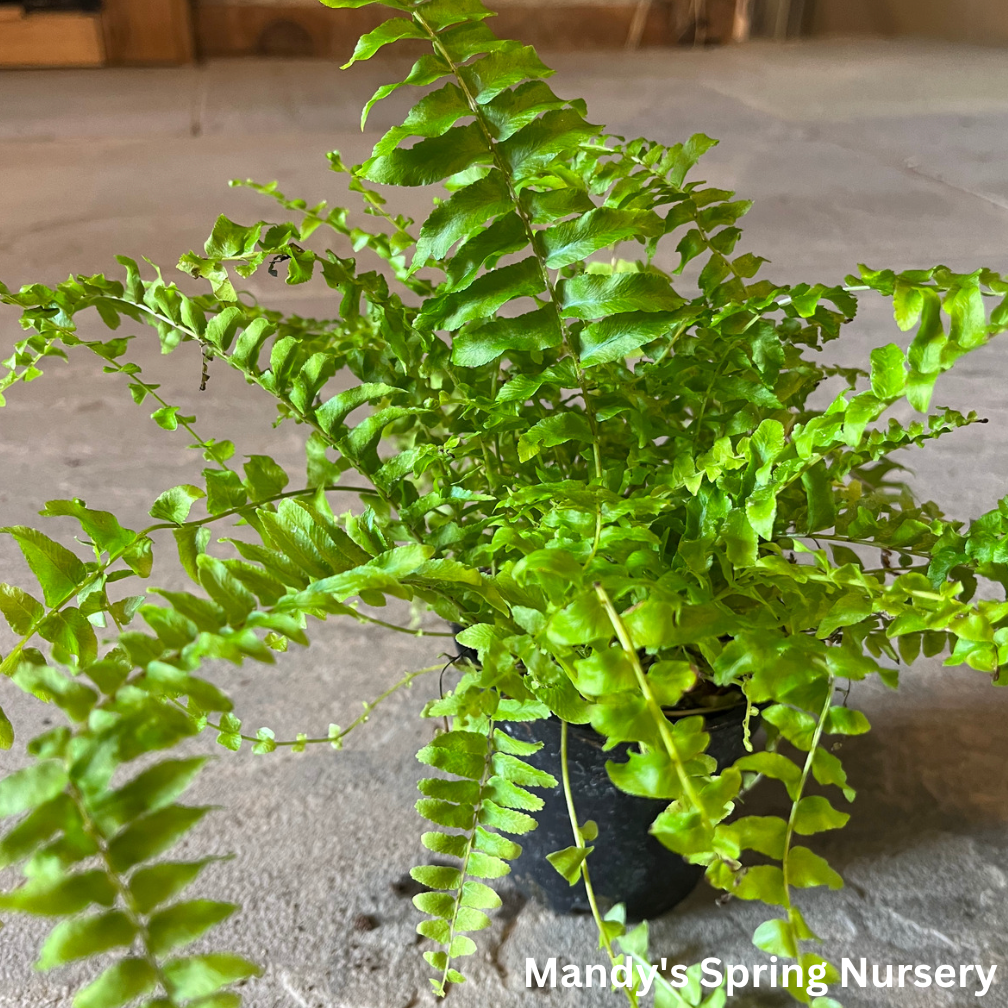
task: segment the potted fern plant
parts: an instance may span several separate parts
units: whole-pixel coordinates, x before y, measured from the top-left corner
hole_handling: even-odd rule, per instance
[[[160,755],[202,733],[231,750],[333,745],[364,720],[288,740],[243,731],[240,708],[203,667],[210,660],[295,663],[287,648],[309,646],[312,620],[334,616],[415,632],[375,613],[390,597],[412,601],[462,629],[457,638],[475,657],[423,712],[445,725],[417,757],[437,772],[420,780],[423,842],[438,862],[414,869],[435,992],[463,979],[458,967],[499,898],[486,882],[507,874],[544,803],[536,789],[558,790],[569,835],[548,859],[559,879],[580,886],[613,962],[641,948],[592,883],[617,823],[585,816],[569,759],[575,733],[620,756],[601,763],[615,790],[655,803],[649,834],[724,892],[771,908],[753,938],[759,950],[826,971],[795,892],[843,882],[803,838],[844,826],[853,792],[827,738],[868,731],[867,718],[845,705],[837,684],[876,675],[895,687],[900,666],[941,651],[1004,684],[1008,603],[976,596],[977,577],[1005,586],[1006,503],[966,525],[911,497],[891,455],[978,421],[976,415],[929,407],[937,378],[1008,325],[1008,283],[992,271],[867,269],[842,284],[781,285],[760,277],[761,257],[735,251],[747,203],[690,176],[712,140],[700,134],[676,145],[610,136],[544,82],[551,73],[530,48],[494,37],[480,0],[390,0],[391,18],[359,40],[352,63],[403,39],[430,47],[404,79],[381,88],[363,111],[402,86],[428,89],[357,167],[329,157],[378,226],[362,228],[345,209],[308,205],[257,184],[293,220],[216,223],[202,253],[181,256],[182,287],[123,258],[118,273],[0,290],[27,330],[6,362],[0,393],[38,377],[53,358],[89,350],[162,429],[187,431],[203,461],[201,473],[157,496],[147,528],[134,529],[79,499],[49,501],[41,513],[71,526],[79,541],[26,526],[9,526],[38,586],[0,585],[0,608],[15,637],[0,666],[10,682],[62,711],[65,722],[28,742],[32,763],[0,780],[0,866],[23,865],[26,881],[0,897],[0,910],[56,917],[38,964],[45,969],[114,950],[119,957],[75,997],[76,1008],[234,1006],[257,965],[230,953],[186,951],[235,907],[184,895],[206,863],[164,857],[207,811],[179,802],[204,760]],[[165,352],[196,343],[208,368],[233,368],[303,436],[308,476],[299,487],[276,461],[205,433],[130,359],[125,336],[152,328]],[[904,340],[874,350],[863,371],[823,363],[866,290],[891,298]],[[241,281],[262,270],[332,291],[332,319],[301,319],[240,298]],[[386,209],[384,193],[397,186],[438,187],[432,211],[419,225]],[[139,591],[157,549],[176,555],[192,589]],[[713,757],[705,708],[735,707],[740,738],[736,751]],[[739,815],[738,796],[759,775],[780,788],[780,816]],[[904,424],[882,416],[904,399],[925,418]],[[543,732],[556,729],[554,770],[541,763]],[[674,270],[658,266],[665,243],[679,254]],[[14,727],[0,714],[0,743],[13,746]],[[761,711],[766,741],[752,745],[755,712]],[[410,671],[379,700],[434,668]],[[329,7],[362,6],[369,0],[323,0]],[[792,978],[791,993],[808,1003],[807,987]],[[341,514],[347,490],[362,504]]]

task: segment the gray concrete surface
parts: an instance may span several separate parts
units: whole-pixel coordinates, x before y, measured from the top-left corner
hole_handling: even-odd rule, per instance
[[[587,95],[594,118],[623,133],[674,141],[701,129],[723,141],[707,158],[701,176],[758,201],[748,220],[746,247],[772,258],[771,276],[836,281],[857,264],[989,266],[1008,273],[1008,65],[997,51],[929,44],[865,42],[762,46],[711,52],[569,55],[556,60],[560,93]],[[278,179],[294,195],[335,198],[341,190],[322,156],[334,147],[357,159],[402,105],[379,106],[363,139],[355,127],[358,105],[396,70],[376,64],[347,73],[317,63],[219,63],[183,70],[19,73],[0,75],[0,276],[9,284],[114,268],[113,254],[147,255],[169,269],[181,252],[200,245],[219,211],[242,221],[272,216],[272,207],[249,192],[225,188],[230,176]],[[383,708],[343,752],[220,755],[199,784],[197,797],[226,806],[203,826],[191,849],[237,853],[205,876],[209,892],[245,905],[226,930],[231,946],[265,962],[266,976],[246,989],[252,1008],[402,1008],[430,1002],[403,876],[421,858],[413,754],[432,729],[415,715],[436,684],[421,682]],[[875,724],[873,734],[844,743],[845,758],[859,795],[849,829],[819,845],[848,879],[843,893],[804,893],[801,902],[830,955],[887,963],[998,963],[997,984],[982,1002],[966,990],[835,991],[853,1008],[941,1008],[974,1004],[1008,1007],[1004,936],[1008,928],[1008,780],[1003,759],[1008,698],[975,673],[921,661],[896,695],[875,686],[858,687],[853,698]],[[158,491],[199,473],[182,434],[166,435],[150,425],[95,364],[82,358],[13,393],[0,416],[0,524],[28,521],[47,498],[76,495],[138,523]],[[328,623],[310,653],[290,653],[278,666],[220,670],[247,725],[269,725],[282,737],[350,720],[364,701],[408,670],[436,659],[443,642]],[[990,506],[1006,492],[1005,345],[998,343],[972,356],[941,387],[937,402],[982,411],[992,423],[950,437],[912,460],[917,488],[961,518]],[[524,957],[554,955],[575,963],[601,962],[589,921],[560,918],[511,896],[468,967],[470,982],[449,995],[453,1005],[616,1004],[615,992],[525,990]],[[207,393],[197,393],[199,362],[185,353],[161,360],[146,333],[133,352],[176,402],[197,412],[201,431],[235,438],[241,453],[272,449],[300,469],[297,430],[272,431],[270,404],[216,370]],[[684,905],[652,925],[654,953],[678,962],[716,955],[728,962],[753,963],[749,937],[762,912],[738,901],[723,906],[703,887]],[[0,932],[0,1007],[69,1008],[75,971],[41,977],[30,969],[42,928],[15,918]],[[870,347],[899,337],[883,306],[869,302],[837,352],[845,361],[864,360]],[[292,311],[326,314],[331,302],[262,278],[249,287]],[[15,716],[25,740],[49,713],[0,683],[0,702]],[[0,542],[5,581],[25,575],[9,542]],[[766,991],[731,1003],[764,1008],[786,1003]],[[0,312],[3,344],[15,339],[14,316]],[[772,788],[753,796],[753,810],[773,805]],[[24,758],[18,751],[0,757],[5,768]]]

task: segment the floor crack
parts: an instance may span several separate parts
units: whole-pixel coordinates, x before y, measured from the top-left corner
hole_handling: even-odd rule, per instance
[[[508,970],[501,958],[505,946],[510,939],[516,927],[521,913],[528,901],[526,897],[514,889],[501,894],[502,903],[497,917],[504,922],[499,937],[488,951],[488,958],[497,973],[499,978],[504,986],[508,987]]]
[[[920,168],[912,158],[906,158],[902,165],[903,170],[910,175],[934,181],[956,192],[976,198],[996,208],[1008,211],[1008,201],[953,182]]]
[[[846,143],[832,136],[819,133],[816,139],[820,142],[827,143],[847,152],[870,158],[881,166],[891,168],[911,177],[936,184],[959,195],[965,195],[979,200],[999,210],[1008,211],[1008,199],[1003,199],[950,181],[929,171],[922,169],[911,156],[897,161],[892,157],[852,143]]]
[[[962,951],[962,945],[954,941],[942,932],[934,928],[920,925],[912,919],[888,907],[880,907],[887,913],[909,927],[918,934],[936,939],[958,953]]]

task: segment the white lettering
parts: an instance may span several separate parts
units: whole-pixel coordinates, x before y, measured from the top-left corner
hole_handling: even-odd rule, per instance
[[[950,988],[956,985],[956,972],[954,967],[949,965],[941,965],[935,969],[935,981],[936,985],[944,988]]]
[[[811,997],[816,998],[827,995],[828,991],[828,985],[824,982],[827,970],[826,966],[821,963],[809,967],[808,972],[808,983],[806,987],[806,993]]]
[[[534,957],[526,957],[526,987],[558,987],[567,988],[619,987],[646,996],[652,992],[659,977],[664,976],[669,986],[679,990],[689,986],[691,974],[684,964],[675,964],[661,969],[627,953],[622,962],[610,967],[597,964],[566,964],[559,966],[555,956],[545,960],[541,969]],[[840,985],[844,988],[851,986],[885,988],[913,986],[927,988],[933,985],[944,988],[977,986],[974,996],[983,997],[991,990],[998,966],[992,964],[988,970],[977,964],[938,965],[870,964],[862,956],[856,965],[850,958],[842,958],[840,965]],[[699,965],[701,986],[708,989],[724,986],[728,998],[747,987],[778,986],[777,956],[770,956],[773,966],[763,963],[750,965],[728,964],[715,957],[705,958]],[[781,985],[801,989],[811,998],[827,995],[826,965],[814,964],[805,971],[800,963],[781,964]]]
[[[886,965],[886,978],[884,982],[880,981],[879,965],[874,963],[872,971],[873,982],[876,987],[889,987],[893,985],[892,969],[892,965]]]
[[[670,973],[669,982],[672,987],[677,989],[681,989],[687,986],[689,980],[686,965],[678,964],[671,969]]]
[[[705,987],[716,988],[722,984],[723,980],[723,974],[713,967],[717,966],[721,964],[721,959],[710,957],[703,960],[701,964],[702,972],[701,985]]]
[[[803,985],[802,966],[794,964],[788,964],[782,967],[781,982],[781,986],[787,986],[789,982],[789,974],[793,983],[800,989]]]
[[[561,979],[561,985],[568,988],[575,987],[580,988],[583,986],[581,980],[580,969],[577,965],[569,964],[563,967]]]
[[[865,957],[860,958],[860,973],[856,970],[851,960],[845,957],[841,961],[841,986],[845,988],[848,986],[848,971],[851,974],[854,980],[860,987],[865,988],[867,985],[867,965]]]
[[[730,999],[736,988],[745,987],[749,985],[749,971],[745,966],[739,965],[730,965],[727,969],[727,995]]]
[[[556,957],[552,957],[547,960],[542,976],[539,972],[534,958],[526,958],[526,987],[532,987],[533,983],[533,974],[539,988],[545,987],[548,979],[551,987],[556,987]]]
[[[658,967],[637,964],[637,970],[640,978],[641,984],[640,992],[645,995],[649,993],[654,980],[658,973]]]
[[[612,967],[610,983],[614,987],[621,987],[625,988],[632,987],[634,982],[632,971],[632,960],[628,963],[618,964]],[[617,979],[617,971],[621,972],[622,979]]]
[[[975,996],[981,997],[986,995],[993,981],[997,966],[993,964],[990,969],[989,975],[985,976],[981,967],[978,964],[975,968],[983,988],[979,992],[975,992]]]

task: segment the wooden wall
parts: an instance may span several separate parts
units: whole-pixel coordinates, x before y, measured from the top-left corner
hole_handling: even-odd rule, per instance
[[[67,12],[26,15],[21,7],[0,6],[0,68],[33,67],[77,67],[100,66],[106,60],[100,19],[97,15]]]
[[[121,65],[177,64],[191,62],[194,56],[193,29],[189,0],[103,0],[102,17],[109,62]]]
[[[328,10],[319,4],[289,3],[227,3],[220,0],[200,0],[195,9],[197,49],[205,57],[261,55],[312,56],[343,60],[348,58],[359,35],[387,18],[389,12],[372,8]],[[643,46],[660,46],[692,41],[694,31],[683,14],[689,0],[652,0],[642,21],[635,26],[637,2],[587,2],[552,0],[540,3],[530,0],[526,3],[511,2],[501,6],[490,25],[499,36],[519,39],[544,50],[621,48],[633,31]],[[707,0],[707,22],[700,33],[713,44],[730,40],[734,25],[736,0]]]
[[[886,36],[916,36],[987,45],[1008,45],[1008,0],[815,0],[808,23],[812,33],[822,35],[845,35],[868,34]]]
[[[101,13],[38,11],[27,13],[22,6],[0,5],[0,67],[71,67],[111,65],[173,65],[191,62],[194,57],[194,39],[190,0],[104,0]]]

